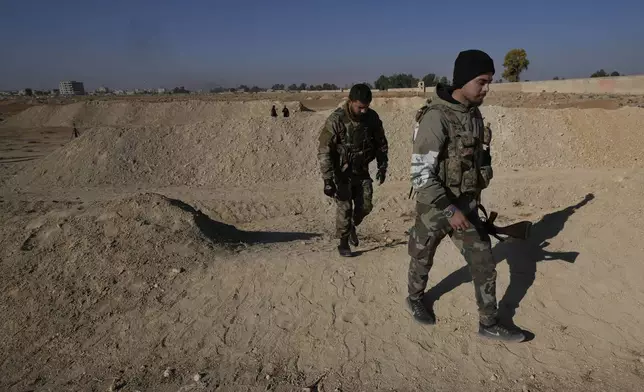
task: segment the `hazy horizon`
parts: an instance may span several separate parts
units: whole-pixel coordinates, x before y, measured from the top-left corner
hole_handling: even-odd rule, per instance
[[[484,49],[495,59],[496,79],[501,78],[503,57],[511,48],[525,48],[531,63],[521,80],[548,80],[554,78],[585,78],[599,69],[622,74],[644,74],[644,25],[640,22],[644,11],[644,2],[622,0],[603,5],[602,9],[581,1],[529,3],[518,10],[515,2],[499,1],[493,7],[471,1],[440,5],[419,1],[325,2],[323,6],[293,1],[257,2],[251,1],[129,2],[118,0],[107,3],[68,1],[63,4],[41,1],[18,3],[3,0],[1,4],[0,31],[5,40],[0,68],[0,91],[29,88],[46,90],[56,88],[61,80],[83,81],[89,91],[103,85],[113,89],[146,88],[185,86],[190,89],[237,86],[241,84],[270,87],[274,84],[312,84],[333,83],[339,86],[364,81],[372,83],[382,74],[411,73],[420,78],[429,73],[451,78],[453,62],[459,51],[472,48]]]

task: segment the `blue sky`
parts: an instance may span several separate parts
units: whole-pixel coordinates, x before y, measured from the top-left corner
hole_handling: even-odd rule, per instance
[[[618,0],[590,5],[588,1],[532,1],[521,7],[517,1],[374,1],[305,1],[231,1],[64,0],[54,1],[0,0],[0,89],[37,88],[55,88],[60,80],[81,80],[91,89],[104,85],[113,88],[151,87],[184,85],[190,88],[202,88],[215,85],[234,86],[242,83],[269,87],[274,83],[334,83],[342,85],[360,81],[373,81],[381,74],[404,72],[420,77],[430,72],[451,77],[453,61],[460,50],[475,48],[487,51],[494,59],[499,77],[502,71],[503,56],[511,48],[524,47],[532,64],[521,79],[540,79],[584,77],[601,68],[628,74],[644,74],[644,0]]]

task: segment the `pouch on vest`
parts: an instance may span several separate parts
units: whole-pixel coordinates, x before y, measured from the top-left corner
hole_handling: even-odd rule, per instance
[[[474,136],[471,132],[464,131],[457,134],[458,139],[456,142],[460,144],[459,149],[461,152],[461,157],[466,159],[466,161],[471,159],[473,157],[475,148],[478,145]]]
[[[492,131],[490,127],[491,124],[489,122],[485,125],[484,130],[482,143],[488,146],[490,146],[491,141],[492,137]]]

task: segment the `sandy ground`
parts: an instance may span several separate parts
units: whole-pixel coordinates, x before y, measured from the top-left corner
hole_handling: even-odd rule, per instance
[[[385,185],[375,187],[375,210],[358,230],[362,241],[353,258],[339,258],[332,235],[334,206],[322,193],[315,158],[316,134],[336,99],[241,102],[179,100],[175,102],[99,101],[35,107],[13,114],[0,125],[0,315],[0,391],[303,391],[454,391],[638,391],[644,380],[644,300],[642,254],[644,173],[640,157],[644,109],[607,97],[558,97],[539,95],[492,97],[482,112],[493,128],[493,163],[497,169],[491,188],[484,192],[484,203],[501,213],[501,223],[527,219],[535,223],[530,241],[493,242],[499,278],[498,291],[502,316],[529,332],[530,340],[517,345],[484,341],[476,336],[476,308],[471,278],[463,260],[448,239],[440,246],[430,278],[429,302],[439,321],[430,327],[415,323],[404,306],[407,268],[406,233],[413,221],[413,202],[407,199],[411,121],[422,98],[380,98],[373,102],[385,124],[391,147],[391,173]],[[268,109],[275,103],[292,108],[291,118],[268,119]],[[71,140],[71,121],[78,124],[82,137]]]

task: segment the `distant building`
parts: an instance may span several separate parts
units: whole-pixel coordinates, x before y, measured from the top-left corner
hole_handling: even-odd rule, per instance
[[[85,91],[84,86],[82,82],[72,81],[61,81],[60,84],[60,95],[85,95]]]
[[[165,88],[158,88],[157,91],[158,94],[163,94],[167,93],[167,89]]]
[[[106,87],[104,86],[102,86],[98,88],[94,91],[98,94],[106,94],[110,92],[110,90]]]

